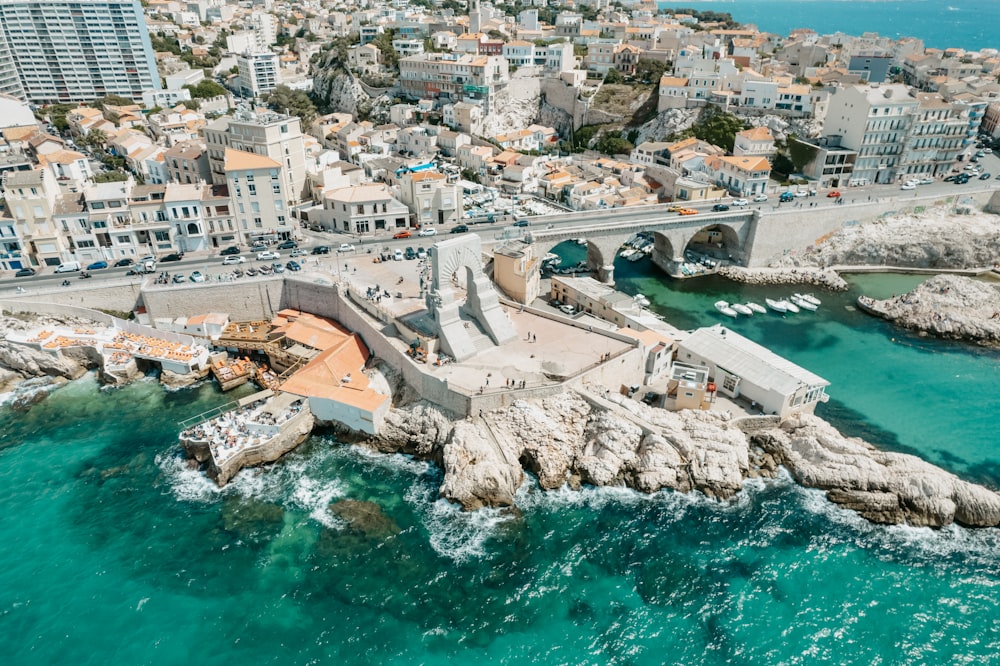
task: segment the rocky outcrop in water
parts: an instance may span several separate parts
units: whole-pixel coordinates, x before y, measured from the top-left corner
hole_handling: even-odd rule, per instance
[[[758,285],[810,284],[834,291],[847,291],[848,283],[833,270],[803,267],[791,268],[747,268],[739,266],[726,265],[720,268],[717,273],[731,280],[742,283]]]
[[[826,490],[831,501],[857,512],[870,521],[878,523],[940,527],[956,522],[969,526],[982,527],[1000,525],[1000,495],[984,487],[969,483],[915,456],[879,450],[860,439],[844,437],[827,423],[814,416],[786,422],[782,427],[756,433],[750,438],[790,471],[796,481],[805,486]]]
[[[401,450],[439,459],[445,474],[440,494],[470,510],[488,506],[512,506],[526,469],[537,476],[540,487],[547,490],[569,485],[626,486],[647,493],[670,488],[679,492],[695,491],[724,500],[740,492],[747,478],[774,476],[783,464],[801,485],[824,489],[831,501],[855,511],[873,522],[941,526],[955,522],[971,526],[1000,525],[1000,494],[964,481],[914,456],[881,451],[858,439],[844,437],[823,421],[810,415],[779,424],[775,417],[734,419],[720,412],[667,412],[614,394],[606,396],[569,392],[536,401],[521,400],[509,407],[446,426],[447,418],[425,403],[391,412],[387,435],[373,443],[382,451]]]
[[[37,377],[57,377],[71,380],[78,378],[89,370],[100,366],[100,357],[95,352],[91,354],[83,350],[67,350],[58,355],[43,351],[24,345],[11,343],[4,338],[0,338],[0,392],[7,392],[26,379]],[[84,320],[20,314],[16,316],[0,316],[0,332],[23,331],[40,327],[71,326],[88,326],[94,323]]]
[[[960,339],[990,345],[1000,344],[1000,285],[955,275],[938,275],[927,280],[908,293],[885,300],[878,300],[862,297],[858,303],[863,309],[903,327],[940,338]]]

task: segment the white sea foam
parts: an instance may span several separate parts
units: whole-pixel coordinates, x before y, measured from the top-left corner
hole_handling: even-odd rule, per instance
[[[343,527],[342,523],[329,512],[328,506],[333,499],[345,495],[343,484],[338,481],[321,481],[305,476],[297,480],[291,495],[291,501],[299,507],[309,512],[309,517],[325,526],[334,529]]]
[[[458,505],[443,499],[439,499],[428,506],[424,516],[425,525],[430,535],[429,541],[435,552],[456,562],[487,558],[489,554],[486,548],[486,542],[497,534],[500,526],[512,518],[510,513],[501,509],[481,509],[477,511],[463,511]]]
[[[10,391],[12,392],[0,393],[0,406],[5,404],[12,399],[14,395],[14,391]]]
[[[220,488],[200,470],[189,468],[185,459],[174,453],[161,453],[156,456],[155,462],[167,480],[172,491],[177,499],[184,501],[190,501],[206,503],[211,502],[218,498],[221,492]]]
[[[322,444],[327,445],[334,454],[351,459],[359,459],[370,465],[376,465],[383,468],[407,472],[417,476],[426,474],[436,469],[430,462],[417,459],[409,455],[398,453],[382,453],[360,445],[344,444],[332,438],[322,437],[318,439]]]

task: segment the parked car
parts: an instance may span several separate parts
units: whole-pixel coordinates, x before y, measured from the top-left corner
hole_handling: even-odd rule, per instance
[[[916,185],[910,182],[907,182],[902,185],[900,189],[903,190],[912,190],[916,189]]]
[[[988,180],[991,178],[991,174],[988,172],[983,172],[979,177],[980,180]]]
[[[277,263],[272,264],[271,268],[275,274],[279,274],[285,272],[285,267],[281,263]]]
[[[301,265],[297,262],[293,260],[287,262],[285,266],[288,270],[293,272],[301,270]]]
[[[252,253],[253,252],[265,251],[267,248],[267,244],[260,242],[256,242],[252,244],[250,249]]]
[[[222,263],[224,265],[233,265],[242,264],[246,262],[245,257],[241,256],[227,256]]]
[[[281,254],[277,251],[264,251],[260,252],[256,255],[256,259],[262,261],[279,259]]]
[[[298,247],[298,243],[293,240],[287,240],[277,245],[277,249],[281,250],[282,249],[294,249]]]
[[[924,177],[918,181],[919,186],[920,185],[933,184],[935,180],[931,177]]]
[[[529,225],[529,221],[525,219],[516,220],[513,224],[514,227],[528,227]]]
[[[833,190],[829,192],[828,191],[827,198],[839,198],[842,196],[840,191],[838,190]]]
[[[795,197],[794,193],[789,191],[785,191],[780,194],[779,198],[779,202],[788,202],[793,201]]]
[[[25,277],[34,276],[37,272],[34,268],[28,267],[24,267],[15,272],[15,277]]]
[[[736,198],[731,202],[733,206],[744,207],[749,205],[749,201],[744,198]]]
[[[559,310],[568,315],[572,315],[575,314],[575,307],[568,304],[563,305],[559,306]]]
[[[322,246],[317,246],[312,249],[311,254],[315,255],[326,254],[330,253],[330,246],[320,245]]]
[[[115,267],[125,267],[132,266],[134,262],[132,258],[123,258],[116,261],[113,265]]]
[[[763,193],[762,193],[755,195],[752,200],[754,202],[766,202],[768,199],[767,195]]]
[[[297,248],[290,253],[290,256],[294,258],[295,257],[306,256],[308,253],[303,249],[301,249]]]
[[[406,247],[404,255],[407,260],[411,260],[416,259],[417,255],[413,247]]]
[[[712,210],[718,212],[726,211],[730,210],[730,206],[720,203],[713,206]]]
[[[201,282],[205,282],[206,278],[200,271],[195,271],[191,274],[189,279],[193,282],[199,283]]]
[[[172,253],[167,255],[161,259],[161,262],[174,262],[182,260],[184,256],[183,252],[178,253]]]
[[[398,249],[397,248],[394,252],[393,256],[393,260],[398,261],[402,261],[404,257],[403,252],[402,250]]]
[[[407,230],[403,230],[395,233],[393,236],[394,239],[405,239],[411,237],[411,232]]]
[[[338,248],[338,252],[340,253],[355,252],[355,246],[350,243],[341,243]]]
[[[465,233],[469,231],[469,227],[464,224],[459,224],[451,229],[450,233],[454,234],[461,233]]]
[[[236,255],[240,253],[240,249],[236,246],[231,246],[224,249],[220,252],[220,256]]]
[[[104,269],[108,268],[108,263],[104,260],[100,261],[93,262],[87,265],[86,270],[97,270]]]
[[[416,253],[417,259],[425,259],[428,255],[426,250],[422,247],[418,247]]]
[[[428,236],[433,236],[437,234],[437,229],[431,226],[423,226],[418,233],[419,236],[427,237]]]

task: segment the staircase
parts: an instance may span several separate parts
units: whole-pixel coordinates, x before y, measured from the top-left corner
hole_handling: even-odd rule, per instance
[[[495,345],[491,338],[484,332],[478,322],[474,319],[463,315],[462,320],[471,343],[477,352],[483,352],[493,348]]]

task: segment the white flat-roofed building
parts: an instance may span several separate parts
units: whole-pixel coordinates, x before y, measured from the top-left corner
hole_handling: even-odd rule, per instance
[[[161,83],[142,7],[139,0],[3,0],[0,8],[0,91],[36,103],[65,103],[86,102],[112,94],[139,99],[144,91],[161,89]],[[16,80],[8,74],[13,70],[17,75]]]
[[[685,364],[706,366],[718,392],[729,397],[754,401],[761,412],[786,418],[796,413],[812,413],[817,403],[828,399],[825,389],[830,383],[824,379],[729,329],[720,325],[695,330],[679,343],[676,360]]]
[[[273,91],[281,82],[280,62],[277,54],[270,52],[247,52],[237,57],[238,77],[238,87],[242,95],[256,97]]]

